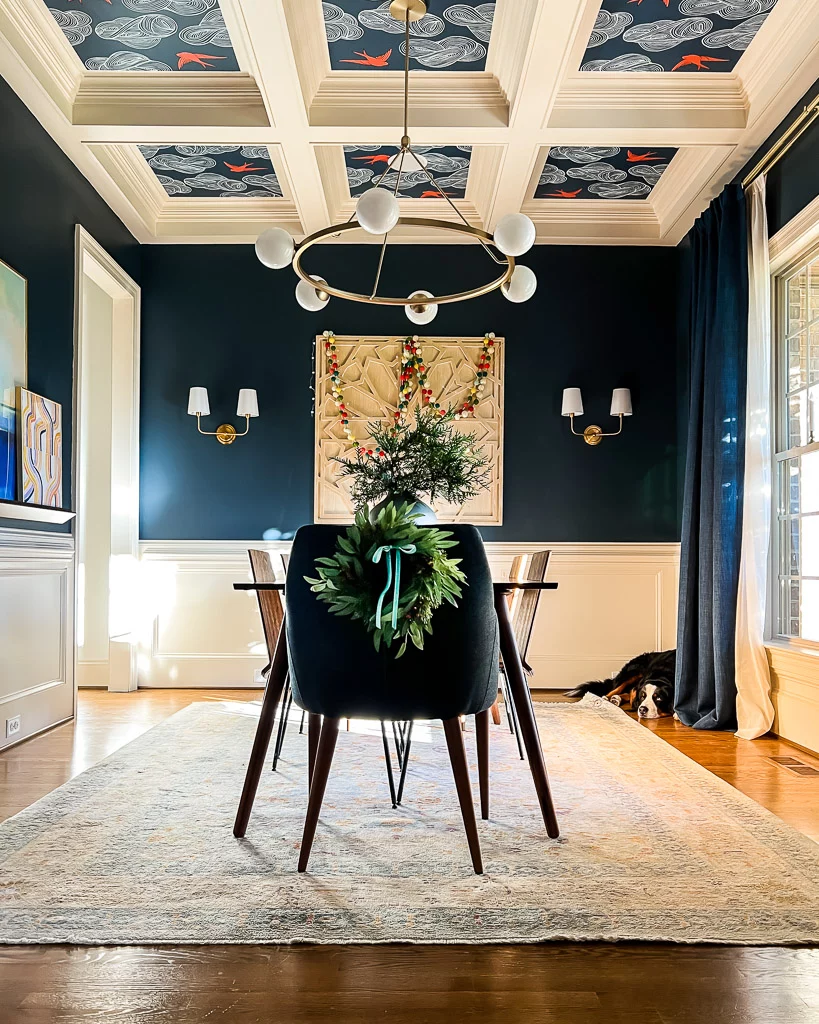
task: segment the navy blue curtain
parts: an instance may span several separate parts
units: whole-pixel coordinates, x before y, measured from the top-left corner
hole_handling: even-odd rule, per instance
[[[740,185],[730,185],[700,218],[691,233],[690,332],[690,390],[688,439],[683,505],[675,710],[686,725],[702,729],[736,729],[735,629],[742,523],[748,324],[748,276],[745,196]]]

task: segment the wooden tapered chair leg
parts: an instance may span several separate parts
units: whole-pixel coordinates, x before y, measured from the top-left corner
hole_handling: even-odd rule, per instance
[[[443,721],[444,730],[461,810],[474,870],[476,874],[483,874],[482,861],[471,787],[467,766],[466,755],[460,720],[458,717]]]
[[[308,789],[311,787],[322,724],[321,715],[310,713],[308,715]]]
[[[488,710],[476,714],[476,733],[481,813],[481,818],[488,821],[489,815],[489,761],[490,711]]]
[[[340,719],[324,717],[321,729],[316,759],[310,791],[298,865],[298,872],[306,871],[316,829],[338,735]]]
[[[281,699],[288,672],[288,659],[283,620],[271,668],[268,674],[260,716],[247,769],[245,781],[234,825],[234,836],[240,838],[245,836],[248,823],[273,729],[276,709]]]
[[[513,705],[518,728],[522,737],[547,833],[550,838],[557,838],[560,833],[530,694],[521,662],[505,598],[501,593],[495,593],[495,604],[500,630],[500,650],[506,672],[507,690]]]

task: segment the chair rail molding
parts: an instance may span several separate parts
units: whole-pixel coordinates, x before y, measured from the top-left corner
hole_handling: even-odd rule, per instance
[[[547,578],[560,584],[558,591],[543,594],[528,655],[534,671],[532,687],[563,690],[591,678],[614,673],[630,658],[644,651],[675,647],[679,544],[603,543],[556,543],[540,542],[488,542],[486,548],[494,579],[507,580],[514,556],[544,549],[553,551]],[[251,579],[247,550],[256,547],[278,555],[290,550],[290,542],[157,540],[140,542],[141,588],[149,605],[141,617],[145,627],[139,643],[139,685],[147,687],[244,687],[261,685],[259,674],[267,659],[256,599],[252,592],[234,592],[231,584]]]
[[[72,717],[75,705],[74,599],[74,538],[68,534],[0,527],[0,749],[25,739]],[[21,730],[10,739],[6,738],[5,721],[20,715]]]

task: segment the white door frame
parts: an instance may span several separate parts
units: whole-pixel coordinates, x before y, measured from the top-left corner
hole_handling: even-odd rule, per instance
[[[82,419],[84,279],[90,279],[113,300],[111,400],[117,415],[112,425],[110,594],[108,603],[109,657],[106,675],[109,690],[123,692],[137,689],[135,602],[137,597],[139,518],[139,418],[140,288],[79,223],[75,232],[74,390],[72,457],[72,492],[77,515],[73,526],[77,550],[76,565],[79,572],[80,529],[83,519],[80,466],[84,425]],[[83,595],[77,586],[77,619],[84,614]],[[75,641],[75,663],[77,658],[77,645]]]

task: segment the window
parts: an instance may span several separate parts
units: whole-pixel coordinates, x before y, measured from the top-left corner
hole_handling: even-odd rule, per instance
[[[779,279],[777,295],[776,374],[777,434],[775,480],[777,592],[774,596],[775,630],[781,637],[794,637],[819,643],[819,252],[814,251]]]

